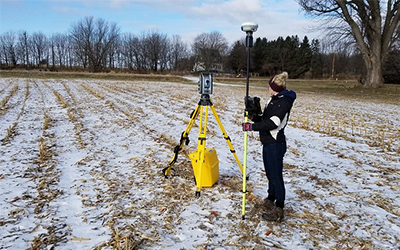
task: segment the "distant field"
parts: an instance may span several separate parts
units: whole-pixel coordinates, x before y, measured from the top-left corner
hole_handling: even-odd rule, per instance
[[[375,89],[366,89],[357,85],[357,80],[336,80],[302,79],[289,79],[288,84],[288,88],[298,91],[333,94],[340,95],[347,97],[359,99],[373,99],[371,100],[387,103],[398,104],[400,101],[400,85],[390,85],[386,84],[383,88]],[[186,83],[194,83],[176,75],[150,74],[138,74],[116,73],[98,73],[76,72],[60,72],[40,71],[36,70],[28,71],[21,70],[17,71],[9,70],[1,70],[0,75],[2,77],[42,78],[47,79],[51,78],[80,79],[116,80],[135,81],[141,80],[146,81],[159,81],[163,82],[168,81]],[[246,85],[246,78],[224,77],[215,77],[213,82],[219,82],[242,85]],[[250,80],[250,85],[260,87],[266,86],[270,78],[260,77],[252,77]],[[199,77],[196,74],[190,76]]]
[[[173,75],[151,74],[137,74],[115,73],[99,73],[77,72],[53,72],[41,70],[32,70],[28,71],[24,70],[2,70],[0,73],[0,77],[7,77],[30,78],[55,79],[82,79],[117,80],[123,80],[130,81],[134,80],[153,81],[159,81],[166,82],[164,81],[183,82],[189,82],[181,77]]]
[[[400,103],[400,85],[385,84],[383,88],[375,89],[367,89],[357,85],[357,80],[332,80],[310,79],[288,79],[288,88],[295,90],[297,92],[307,92],[319,94],[329,94],[340,95],[351,98],[360,99],[370,99],[381,102],[396,104]],[[215,81],[238,84],[245,84],[246,80],[245,78],[222,78],[216,77]],[[270,78],[250,78],[250,86],[266,86]]]

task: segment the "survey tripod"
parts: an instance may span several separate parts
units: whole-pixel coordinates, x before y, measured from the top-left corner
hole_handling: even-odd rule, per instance
[[[202,94],[199,102],[195,109],[192,113],[190,117],[191,118],[185,130],[182,134],[178,145],[174,149],[174,155],[172,159],[169,163],[167,167],[163,169],[163,175],[167,178],[173,166],[177,161],[179,152],[183,149],[184,144],[188,145],[189,141],[189,134],[198,116],[200,115],[199,125],[198,148],[198,158],[200,164],[199,169],[198,175],[200,180],[201,180],[201,175],[204,159],[206,139],[207,123],[208,111],[210,108],[226,141],[228,145],[230,150],[234,157],[241,171],[243,172],[242,166],[238,158],[231,142],[230,138],[227,134],[220,120],[210,99],[209,94]],[[200,196],[201,185],[201,181],[200,181],[196,181],[196,197]]]

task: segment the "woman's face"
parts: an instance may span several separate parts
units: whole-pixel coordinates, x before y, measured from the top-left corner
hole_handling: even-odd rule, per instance
[[[269,88],[269,92],[270,96],[276,95],[275,94],[275,90],[274,92],[270,86]]]

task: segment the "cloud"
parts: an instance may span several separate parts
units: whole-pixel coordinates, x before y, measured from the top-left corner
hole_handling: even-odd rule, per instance
[[[249,21],[259,23],[259,28],[254,37],[266,37],[267,39],[274,40],[280,36],[284,37],[288,36],[297,35],[302,38],[307,33],[304,27],[308,27],[311,21],[304,18],[299,14],[299,5],[293,0],[185,0],[175,0],[171,1],[155,0],[130,0],[131,5],[139,6],[145,10],[151,10],[148,18],[143,19],[143,23],[139,26],[143,28],[155,27],[164,32],[181,34],[184,40],[191,41],[198,35],[205,32],[216,31],[221,32],[231,43],[246,36],[240,29],[241,23]],[[160,24],[158,18],[166,18],[162,13],[168,13],[171,17],[163,20]],[[127,3],[127,0],[113,0],[120,4]],[[173,15],[180,16],[174,20]]]
[[[225,1],[219,0],[217,1],[208,1],[198,6],[192,6],[188,8],[190,16],[191,14],[198,18],[213,20],[223,20],[230,23],[240,23],[248,20],[258,16],[262,16],[266,15],[259,0],[237,0]]]
[[[302,17],[299,13],[299,5],[293,0],[276,1],[270,0],[266,1],[260,0],[214,0],[190,1],[177,5],[175,10],[185,16],[188,23],[191,22],[197,23],[190,32],[192,37],[196,34],[213,30],[220,31],[228,40],[232,42],[238,39],[242,39],[245,35],[240,29],[241,23],[249,21],[259,23],[259,30],[253,35],[256,37],[266,37],[267,39],[274,40],[280,36],[284,37],[298,34],[300,38],[307,34],[306,28],[313,22]]]
[[[132,0],[110,0],[109,2],[109,6],[112,8],[116,9],[120,9],[128,6],[132,3]]]

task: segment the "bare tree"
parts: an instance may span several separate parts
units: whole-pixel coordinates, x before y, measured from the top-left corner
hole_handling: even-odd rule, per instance
[[[400,24],[399,24],[395,33],[395,35],[394,40],[395,40],[394,44],[394,48],[396,49],[400,49]]]
[[[122,53],[124,57],[125,63],[129,70],[136,69],[140,71],[150,68],[146,54],[147,49],[146,40],[146,34],[143,32],[139,37],[131,33],[125,34],[122,39]]]
[[[52,66],[51,70],[55,70],[56,56],[56,35],[52,35],[49,40],[49,45],[51,52],[50,51],[51,55]]]
[[[125,66],[126,67],[131,70],[137,67],[136,64],[136,59],[135,52],[136,44],[138,44],[138,39],[135,35],[131,33],[128,33],[123,35],[121,40],[122,52],[124,58]]]
[[[354,46],[350,46],[346,41],[338,40],[332,41],[327,37],[323,39],[322,38],[321,49],[324,54],[324,62],[325,74],[330,76],[333,80],[344,74],[350,74],[354,69],[350,67],[349,58],[357,54],[358,54]],[[361,65],[362,68],[365,68],[364,65]],[[362,72],[366,72],[363,69]]]
[[[20,54],[23,59],[23,63],[25,64],[26,69],[28,69],[31,67],[30,63],[30,54],[31,40],[27,32],[25,31],[21,31],[18,37],[18,41],[17,45],[18,49],[18,54]]]
[[[226,56],[228,49],[228,42],[226,39],[220,32],[215,31],[210,33],[203,33],[199,35],[194,39],[193,48],[194,53],[197,61],[197,63],[203,63],[207,71],[212,69],[212,66],[215,66],[215,64],[219,64],[223,62],[223,58]]]
[[[143,41],[145,45],[146,51],[146,57],[148,58],[148,62],[150,66],[151,70],[156,71],[159,69],[163,70],[166,66],[168,42],[167,35],[165,34],[160,33],[156,31],[150,31],[146,36],[145,40]]]
[[[62,34],[56,34],[53,38],[55,47],[56,59],[58,62],[57,64],[62,68],[67,65],[68,65],[68,53],[70,49],[69,43],[70,39],[68,35]]]
[[[110,47],[107,58],[108,62],[108,67],[111,69],[117,68],[116,67],[117,62],[118,64],[118,58],[120,54],[120,36],[118,36],[117,39],[114,40]]]
[[[17,41],[15,33],[13,31],[9,31],[0,36],[0,47],[2,56],[1,61],[2,62],[3,62],[8,66],[16,67],[17,65],[17,60],[16,41]]]
[[[48,44],[47,39],[47,37],[41,32],[34,32],[32,36],[32,46],[31,48],[33,55],[34,58],[38,67],[45,61],[43,61],[45,58],[45,54],[47,51]]]
[[[395,31],[399,24],[400,16],[400,0],[393,1],[391,0],[386,1],[370,0],[324,0],[320,1],[308,0],[297,0],[302,8],[307,13],[315,17],[319,17],[323,20],[327,21],[323,27],[327,29],[329,35],[333,36],[337,39],[350,39],[354,41],[363,58],[367,71],[364,85],[367,87],[380,87],[383,83],[382,67],[388,55],[389,50],[393,42]]]
[[[99,19],[95,21],[93,17],[87,17],[82,20],[76,24],[72,26],[71,32],[71,36],[75,45],[76,51],[79,55],[82,60],[88,60],[90,68],[94,72],[99,72],[103,70],[106,62],[106,58],[119,36],[119,29],[116,23],[110,24],[103,20],[104,19]]]
[[[169,42],[170,46],[169,53],[169,60],[171,68],[171,69],[175,71],[183,69],[182,60],[188,57],[188,51],[187,44],[184,43],[179,35],[173,35]]]

